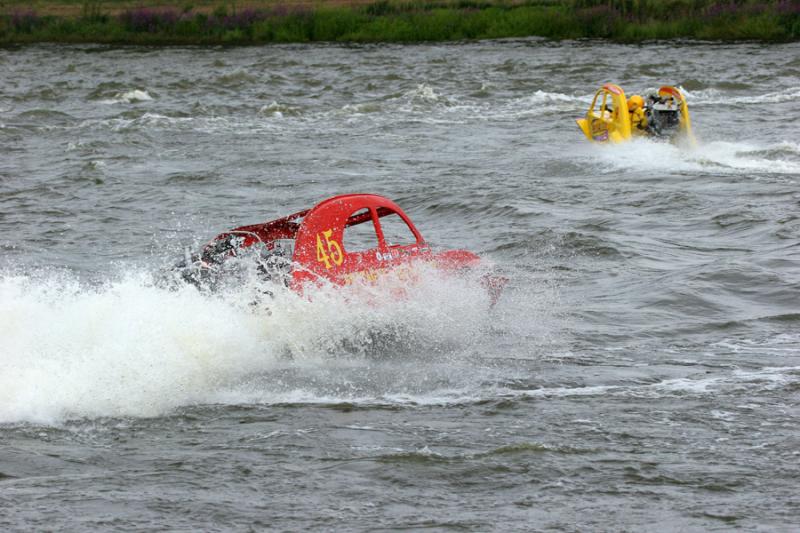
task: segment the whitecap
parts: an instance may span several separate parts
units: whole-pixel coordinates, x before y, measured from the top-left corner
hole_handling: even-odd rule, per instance
[[[702,89],[691,91],[679,86],[678,88],[689,103],[705,103],[711,100],[716,101],[722,93],[719,89],[712,88]],[[656,92],[654,89],[652,92]]]
[[[259,114],[260,114],[277,118],[282,118],[286,115],[294,116],[299,115],[301,111],[299,107],[292,106],[281,104],[276,101],[274,101],[269,104],[263,105],[259,110]]]
[[[146,90],[135,89],[130,91],[118,93],[113,97],[109,99],[101,100],[101,103],[109,105],[124,103],[133,103],[150,101],[154,100]]]
[[[779,91],[762,94],[752,94],[736,96],[726,96],[723,92],[716,89],[707,89],[694,92],[684,92],[689,103],[708,104],[739,105],[758,105],[774,103],[793,102],[800,98],[800,87],[791,87]]]
[[[427,102],[436,102],[441,100],[442,98],[430,85],[423,83],[417,85],[414,89],[407,91],[404,96],[412,100],[421,100]]]
[[[669,143],[642,138],[637,138],[627,143],[614,145],[590,145],[585,148],[600,165],[604,172],[611,173],[621,169],[700,173],[709,172],[732,175],[775,174],[794,176],[800,174],[800,163],[790,158],[781,158],[779,150],[792,145],[787,140],[777,144],[761,145],[755,143],[723,141],[699,142],[693,149]],[[582,151],[577,154],[586,157],[586,153]]]
[[[560,102],[566,102],[570,103],[583,102],[589,103],[594,95],[578,97],[556,92],[556,93],[537,90],[534,94],[526,98],[526,102],[531,105],[536,105],[545,103]]]

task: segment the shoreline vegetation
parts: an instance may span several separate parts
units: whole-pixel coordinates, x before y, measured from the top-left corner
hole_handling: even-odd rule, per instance
[[[247,45],[271,43],[330,42],[349,43],[451,41],[538,36],[553,39],[603,38],[621,42],[639,42],[658,39],[692,39],[725,41],[752,40],[768,42],[800,41],[800,0],[351,0],[200,0],[171,3],[155,0],[0,0],[0,46],[41,42],[161,45]]]

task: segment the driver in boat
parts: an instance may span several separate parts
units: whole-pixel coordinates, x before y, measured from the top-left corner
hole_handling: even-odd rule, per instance
[[[644,110],[644,101],[641,95],[632,95],[627,102],[631,124],[631,131],[632,135],[645,135],[647,131],[647,119]]]

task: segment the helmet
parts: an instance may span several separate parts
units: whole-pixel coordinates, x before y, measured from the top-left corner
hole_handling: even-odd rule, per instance
[[[644,101],[641,95],[632,95],[628,100],[627,104],[629,111],[633,111],[634,109],[644,107]]]

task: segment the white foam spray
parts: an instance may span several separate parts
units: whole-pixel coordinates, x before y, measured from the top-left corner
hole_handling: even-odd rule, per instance
[[[101,100],[101,103],[111,105],[123,103],[127,104],[141,102],[152,101],[153,99],[151,95],[145,90],[136,89],[118,93],[115,96],[109,99]]]
[[[784,175],[792,178],[800,173],[800,162],[784,157],[786,152],[796,148],[795,143],[784,142],[762,145],[754,143],[718,141],[705,142],[700,140],[696,147],[679,146],[674,144],[646,139],[634,139],[628,143],[617,145],[591,145],[592,156],[597,158],[608,172],[615,172],[621,168],[626,169],[671,172],[728,174],[737,175],[747,172],[751,175],[768,174]]]
[[[788,102],[793,102],[800,98],[800,87],[789,87],[778,91],[761,94],[753,94],[734,96],[727,95],[721,91],[713,88],[694,91],[688,91],[682,88],[681,89],[690,104],[694,103],[699,104],[742,105],[758,105]]]
[[[208,295],[188,285],[170,289],[157,286],[150,274],[139,272],[89,288],[72,275],[48,273],[24,274],[6,273],[0,277],[0,400],[0,423],[28,421],[49,424],[73,418],[116,416],[157,416],[181,406],[219,402],[374,401],[387,397],[419,394],[428,399],[451,393],[452,382],[435,379],[436,365],[476,342],[489,322],[485,289],[471,279],[424,277],[418,291],[400,292],[393,284],[355,289],[320,288],[309,298],[272,286],[273,298],[245,283],[240,290]],[[431,362],[424,372],[413,372],[420,361]],[[394,358],[397,363],[380,369],[380,362]],[[444,364],[438,376],[445,378],[450,371]]]

